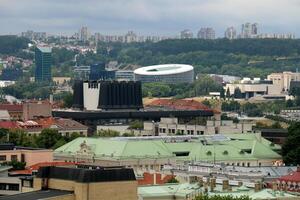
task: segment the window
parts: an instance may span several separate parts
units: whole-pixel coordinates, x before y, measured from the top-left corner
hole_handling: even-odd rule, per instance
[[[191,152],[175,152],[173,153],[177,156],[175,157],[185,156],[189,156],[189,153]]]
[[[191,135],[194,135],[194,130],[191,130]]]
[[[6,155],[0,155],[0,161],[6,161]]]
[[[17,161],[18,160],[17,155],[11,155],[11,161]]]
[[[81,130],[80,133],[81,137],[83,134],[83,132]]]
[[[206,155],[211,156],[212,154],[211,150],[210,152],[209,150],[206,154]]]
[[[250,167],[250,163],[248,161],[247,166],[248,167]]]
[[[6,184],[4,183],[0,183],[0,190],[6,190]]]
[[[19,191],[19,185],[17,184],[8,184],[8,190]]]

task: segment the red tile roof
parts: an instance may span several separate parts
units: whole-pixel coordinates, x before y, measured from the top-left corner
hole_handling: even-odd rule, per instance
[[[11,129],[16,128],[20,128],[17,123],[18,122],[10,121],[0,121],[0,128]]]
[[[296,171],[289,174],[285,176],[280,177],[279,180],[280,181],[291,182],[295,182],[300,183],[300,167],[298,167]]]
[[[7,110],[9,112],[23,112],[23,108],[22,104],[0,104],[0,110]]]
[[[159,185],[167,183],[168,181],[174,177],[176,176],[172,175],[167,175],[163,176],[162,174],[158,173],[154,173],[154,174],[146,172],[145,172],[142,179],[138,179],[138,185],[146,185],[161,184]],[[156,176],[155,178],[153,177]],[[155,181],[156,179],[156,183]]]

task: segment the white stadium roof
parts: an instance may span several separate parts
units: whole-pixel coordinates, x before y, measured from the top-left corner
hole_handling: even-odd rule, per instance
[[[190,71],[191,71],[195,68],[193,66],[184,64],[164,64],[162,65],[156,65],[139,68],[134,71],[134,74],[143,75],[163,75],[178,74]]]

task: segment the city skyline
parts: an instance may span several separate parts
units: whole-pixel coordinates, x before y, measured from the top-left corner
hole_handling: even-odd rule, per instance
[[[104,0],[100,2],[93,0],[83,1],[73,0],[71,5],[68,1],[46,0],[41,1],[33,0],[29,0],[22,2],[15,0],[1,0],[0,17],[0,24],[3,28],[0,34],[16,34],[26,30],[43,31],[52,34],[71,34],[77,31],[79,26],[87,26],[94,32],[99,32],[105,34],[121,34],[126,32],[132,30],[142,35],[162,35],[171,36],[178,35],[181,30],[189,29],[195,33],[202,27],[211,27],[215,29],[216,33],[216,37],[223,37],[226,28],[234,26],[239,32],[243,23],[249,22],[261,25],[259,30],[264,33],[294,33],[298,38],[300,31],[296,29],[300,25],[297,19],[299,16],[300,3],[294,0],[285,1],[279,0],[275,2],[270,0],[245,2],[240,0],[229,0],[197,1],[193,0],[183,1],[155,1],[135,0],[125,1],[121,0],[109,1]]]

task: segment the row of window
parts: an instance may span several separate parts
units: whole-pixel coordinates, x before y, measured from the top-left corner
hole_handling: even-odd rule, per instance
[[[4,183],[0,183],[0,190],[8,190],[15,191],[19,191],[19,184]]]
[[[16,155],[11,155],[11,161],[18,161],[18,156]],[[7,156],[5,155],[0,155],[0,161],[6,161],[7,160]]]
[[[191,135],[195,135],[196,132],[196,135],[203,135],[204,133],[204,131],[200,131],[198,130],[196,131],[192,130],[188,130],[184,131],[186,130],[176,129],[178,130],[174,129],[169,129],[163,128],[159,128],[159,132],[161,133],[165,133],[168,132],[169,134],[173,134],[177,133]]]

